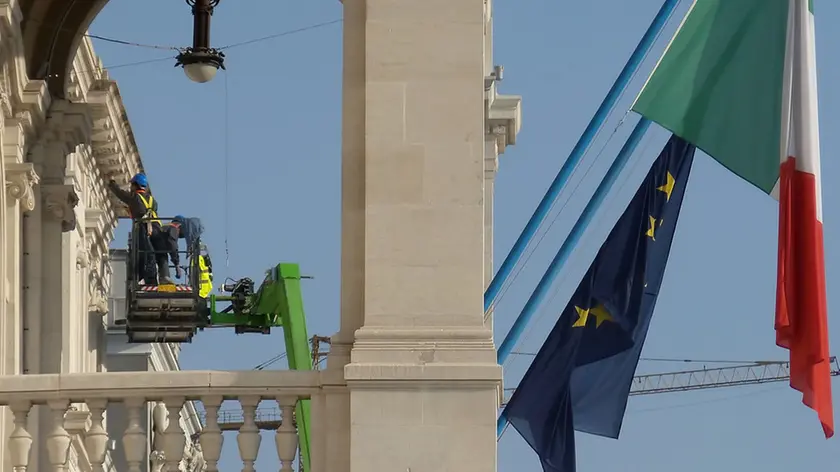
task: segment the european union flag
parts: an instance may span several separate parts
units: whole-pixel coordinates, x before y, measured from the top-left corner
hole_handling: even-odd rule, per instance
[[[575,471],[574,430],[618,438],[632,381],[654,309],[667,261],[695,151],[694,146],[676,136],[672,136],[604,244],[504,410],[504,415],[538,454],[546,472],[571,472]]]

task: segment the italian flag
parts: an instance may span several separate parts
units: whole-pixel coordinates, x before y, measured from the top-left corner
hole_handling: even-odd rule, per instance
[[[725,167],[779,201],[779,226],[777,292],[775,323],[777,345],[790,351],[791,386],[803,394],[803,403],[816,411],[827,438],[834,435],[824,262],[813,0],[696,0],[633,106],[633,110],[699,147]]]

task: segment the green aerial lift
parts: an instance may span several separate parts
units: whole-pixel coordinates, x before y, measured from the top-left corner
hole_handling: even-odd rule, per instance
[[[255,283],[249,277],[222,284],[220,295],[201,296],[198,257],[207,252],[200,239],[201,230],[187,237],[187,249],[183,253],[188,264],[183,284],[149,285],[141,282],[135,266],[145,251],[154,252],[149,244],[137,244],[147,238],[144,223],[134,224],[129,240],[129,256],[127,262],[126,318],[124,322],[129,343],[182,343],[191,341],[196,332],[209,328],[233,328],[237,334],[255,333],[270,334],[272,327],[282,327],[289,368],[293,370],[314,370],[305,320],[300,282],[302,277],[297,263],[280,263],[268,271],[261,285],[255,290]],[[310,467],[310,400],[300,400],[296,406],[295,419],[299,436],[300,454],[306,471]]]

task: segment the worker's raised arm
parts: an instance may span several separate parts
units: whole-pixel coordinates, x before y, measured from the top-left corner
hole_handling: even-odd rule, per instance
[[[115,196],[120,200],[127,205],[131,205],[134,200],[134,197],[132,193],[119,187],[115,180],[111,179],[108,184],[108,187]]]

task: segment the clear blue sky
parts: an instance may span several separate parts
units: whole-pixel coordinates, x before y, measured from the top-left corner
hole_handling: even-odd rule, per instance
[[[162,213],[198,216],[204,220],[219,280],[227,276],[261,278],[264,270],[278,261],[296,261],[315,279],[304,284],[310,334],[331,335],[338,327],[339,269],[341,26],[337,24],[227,51],[230,133],[229,170],[225,172],[224,121],[225,77],[204,85],[192,84],[170,60],[114,69]],[[662,0],[526,1],[495,0],[495,62],[506,66],[502,93],[523,95],[524,120],[518,144],[502,157],[496,192],[496,262],[504,257],[659,6]],[[774,345],[773,326],[777,205],[703,155],[696,160],[671,257],[644,356],[665,358],[751,360],[784,358],[786,353]],[[782,384],[632,398],[619,441],[578,435],[579,471],[704,472],[710,470],[757,470],[776,472],[836,469],[840,442],[824,440],[816,415],[801,405],[799,396]],[[496,342],[504,335],[636,119],[613,131],[645,77],[639,76],[581,169],[594,165],[575,192],[571,191],[585,172],[578,173],[555,211],[569,202],[497,310]],[[839,302],[831,289],[837,277],[839,223],[832,202],[838,201],[840,191],[830,184],[840,176],[837,160],[840,95],[834,86],[840,71],[840,58],[832,52],[840,38],[832,20],[840,16],[840,2],[816,1],[826,250],[830,308]],[[219,46],[342,18],[338,0],[293,1],[257,0],[223,0],[213,20],[213,44]],[[651,133],[566,271],[554,298],[518,349],[535,352],[667,135],[660,131]],[[191,41],[191,18],[186,3],[168,0],[114,1],[105,8],[92,27],[92,33],[142,43],[183,46]],[[226,331],[204,331],[183,352],[184,369],[249,369],[283,350],[282,336],[238,336]],[[513,430],[508,431],[498,447],[500,472],[540,471],[536,456]],[[106,66],[165,57],[165,51],[95,42]],[[506,385],[514,386],[527,367],[528,358],[518,358],[506,368]],[[235,470],[238,462],[234,435],[227,435],[222,469]],[[265,436],[258,469],[276,468],[272,437]],[[643,362],[639,369],[647,373],[699,367],[695,365]],[[829,322],[834,345],[840,350],[840,325]],[[225,238],[229,240],[230,264],[225,267]],[[651,56],[643,69],[646,76],[656,58]],[[680,18],[691,2],[684,0],[678,14]],[[666,33],[671,35],[679,18],[674,18]],[[654,57],[659,54],[667,38],[662,37]]]

